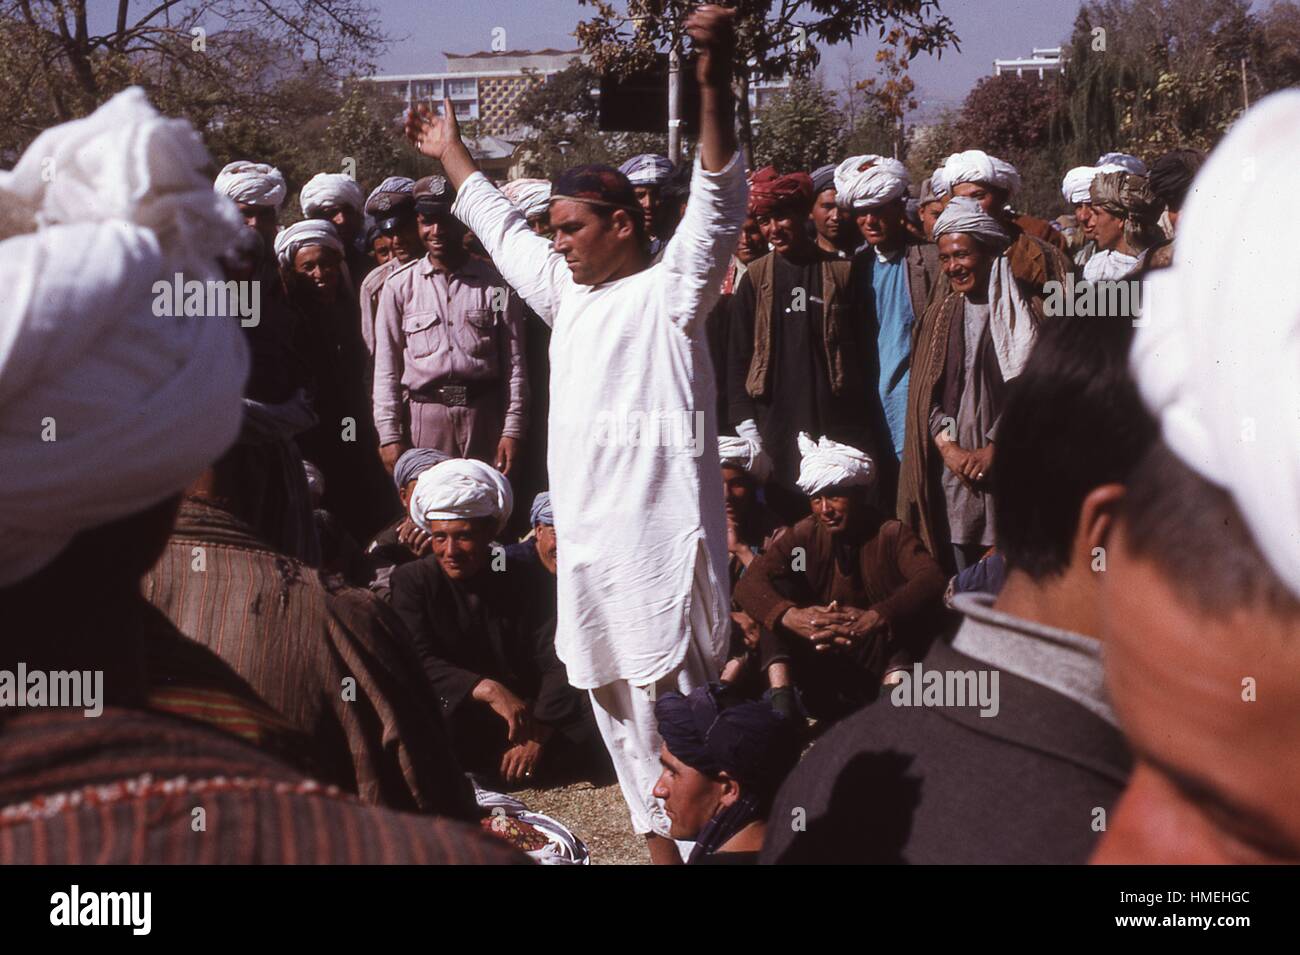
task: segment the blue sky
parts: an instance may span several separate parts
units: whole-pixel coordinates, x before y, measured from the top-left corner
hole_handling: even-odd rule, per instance
[[[490,48],[493,28],[504,27],[509,48],[575,48],[572,29],[592,11],[575,0],[387,0],[378,3],[386,32],[397,39],[377,63],[383,73],[441,71],[446,68],[442,51],[466,53]],[[918,89],[922,116],[946,105],[958,105],[980,76],[991,74],[993,59],[1026,56],[1032,48],[1056,46],[1068,37],[1080,0],[941,0],[941,10],[952,19],[961,40],[961,53],[950,50],[939,59],[922,55],[912,65],[911,72]],[[875,73],[873,39],[824,50],[821,71],[827,85],[838,90],[851,70],[859,80]]]

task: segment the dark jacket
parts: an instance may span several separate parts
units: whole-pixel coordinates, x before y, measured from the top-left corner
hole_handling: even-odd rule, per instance
[[[1080,864],[1087,860],[1101,834],[1093,828],[1097,807],[1109,811],[1124,788],[1132,761],[1120,731],[1065,695],[1000,669],[997,716],[981,717],[979,708],[896,707],[887,694],[833,728],[820,740],[782,787],[769,819],[763,863]],[[989,670],[991,666],[937,642],[921,665],[924,670]]]
[[[533,715],[542,723],[553,724],[570,720],[580,713],[584,696],[569,685],[565,669],[554,650],[555,611],[554,580],[543,567],[510,560],[503,571],[485,569],[470,587],[448,578],[432,555],[396,568],[391,577],[392,604],[413,638],[415,650],[447,716],[455,720],[463,707],[476,705],[469,695],[477,683],[487,677],[505,685],[525,702],[533,702]]]

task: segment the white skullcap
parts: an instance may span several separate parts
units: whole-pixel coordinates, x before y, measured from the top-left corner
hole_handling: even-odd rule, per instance
[[[766,482],[771,472],[771,462],[769,457],[763,453],[758,441],[745,437],[723,435],[718,438],[719,457],[722,466],[741,468],[751,474],[760,482]]]
[[[275,238],[274,251],[281,267],[285,269],[293,268],[295,257],[301,249],[310,246],[323,246],[334,249],[341,257],[344,253],[343,245],[333,224],[329,221],[316,219],[306,219],[280,231]]]
[[[516,179],[505,184],[500,190],[527,218],[538,216],[548,211],[552,183],[544,179]]]
[[[239,434],[248,360],[237,318],[156,315],[156,283],[163,282],[170,301],[174,274],[201,281],[217,279],[216,258],[244,227],[234,206],[215,192],[203,171],[212,160],[188,121],[160,117],[137,87],[114,96],[90,116],[41,132],[11,172],[0,172],[0,458],[0,586],[22,581],[53,561],[79,532],[141,512],[177,493],[230,446]]]
[[[428,533],[432,521],[492,517],[495,522],[495,533],[499,533],[509,518],[513,505],[512,492],[508,481],[499,471],[483,462],[473,459],[455,458],[437,464],[418,475],[411,497],[409,510],[411,519],[422,529]]]
[[[360,187],[351,177],[341,174],[317,173],[302,188],[299,199],[303,214],[308,217],[318,216],[322,210],[328,207],[346,206],[352,209],[359,215],[364,214],[365,196]]]
[[[1011,164],[979,150],[968,150],[948,156],[942,168],[944,179],[949,191],[958,184],[969,182],[977,182],[1005,190],[1010,197],[1019,190],[1021,182],[1018,172]]]
[[[284,178],[278,169],[268,164],[243,161],[235,161],[226,165],[217,176],[213,186],[215,191],[239,203],[280,208],[285,200],[287,189]]]
[[[1133,174],[1145,177],[1148,175],[1148,170],[1144,162],[1136,156],[1119,152],[1104,153],[1099,157],[1096,164],[1098,167],[1113,166]]]
[[[843,208],[860,211],[887,203],[906,194],[910,184],[909,176],[905,166],[897,160],[873,154],[850,157],[839,164],[834,173],[837,203]]]
[[[1143,289],[1143,318],[1135,334],[1131,361],[1143,398],[1160,421],[1163,440],[1191,468],[1229,493],[1267,561],[1296,596],[1300,596],[1300,289],[1291,246],[1277,240],[1276,224],[1300,217],[1300,194],[1293,188],[1296,155],[1300,150],[1300,91],[1273,93],[1242,116],[1208,158],[1180,215],[1173,267],[1151,273]]]
[[[807,433],[799,433],[798,444],[802,457],[797,483],[801,490],[810,497],[830,487],[850,485],[869,485],[875,480],[875,464],[868,455],[853,447],[835,442],[825,437],[815,443]]]

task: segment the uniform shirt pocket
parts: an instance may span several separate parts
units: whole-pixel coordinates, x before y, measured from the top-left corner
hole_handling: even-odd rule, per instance
[[[496,332],[498,321],[498,313],[488,308],[468,308],[462,311],[460,321],[455,323],[456,340],[461,349],[470,357],[481,360],[488,361],[494,358],[496,353]]]
[[[440,349],[440,337],[442,333],[442,317],[431,310],[404,314],[402,325],[408,355],[414,360],[427,357]]]

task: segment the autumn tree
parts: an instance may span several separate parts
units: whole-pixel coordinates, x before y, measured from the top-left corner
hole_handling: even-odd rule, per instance
[[[323,135],[325,123],[317,121],[340,104],[338,83],[346,77],[365,72],[388,40],[377,28],[376,8],[361,0],[155,0],[134,10],[128,0],[90,4],[85,0],[0,0],[0,156],[12,159],[41,129],[88,113],[125,86],[141,85],[160,111],[190,119],[220,154],[224,146],[275,145],[287,160],[314,133]]]

